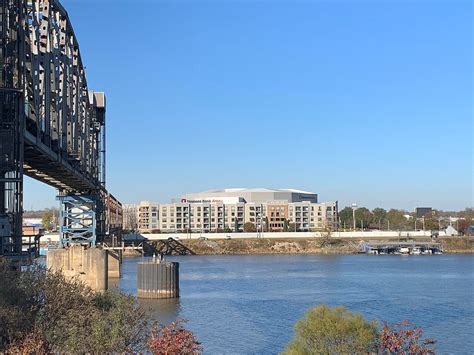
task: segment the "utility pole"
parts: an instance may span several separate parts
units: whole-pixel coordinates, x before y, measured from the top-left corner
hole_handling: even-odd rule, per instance
[[[387,220],[388,224],[388,229],[387,229],[389,232],[390,228],[390,222],[391,221]]]

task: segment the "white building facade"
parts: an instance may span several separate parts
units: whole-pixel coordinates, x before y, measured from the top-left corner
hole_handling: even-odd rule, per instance
[[[255,230],[266,231],[287,231],[338,230],[338,209],[337,202],[317,203],[317,194],[296,190],[246,189],[227,189],[193,194],[186,194],[175,202],[166,204],[151,203],[143,201],[136,205],[126,205],[124,209],[124,229],[137,230],[143,233],[172,232],[235,232]],[[129,222],[136,219],[136,225]],[[309,201],[303,199],[308,197]]]

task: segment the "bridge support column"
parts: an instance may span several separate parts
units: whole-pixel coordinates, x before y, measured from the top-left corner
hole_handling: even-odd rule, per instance
[[[25,48],[22,40],[24,19],[25,14],[21,3],[17,0],[0,0],[0,55],[1,70],[0,79],[0,255],[20,256],[22,252],[22,226],[23,204],[23,187],[24,131],[25,121],[24,117],[25,99],[23,92],[23,77],[21,61]]]
[[[96,238],[96,198],[92,196],[77,195],[69,194],[70,195],[58,196],[61,205],[60,210],[59,237],[62,247],[69,246],[75,244],[84,245],[90,247],[95,246]]]
[[[167,262],[159,261],[157,262],[142,262],[138,263],[137,276],[137,298],[143,298],[160,299],[179,298],[179,263],[175,262]]]
[[[106,250],[95,248],[87,248],[81,245],[73,245],[71,248],[65,249],[50,250],[47,255],[47,264],[48,268],[54,271],[60,271],[68,278],[72,278],[76,277],[94,290],[97,291],[105,291],[108,286],[108,254]]]

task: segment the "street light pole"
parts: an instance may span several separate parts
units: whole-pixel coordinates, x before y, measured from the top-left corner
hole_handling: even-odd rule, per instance
[[[356,229],[356,225],[355,212],[356,207],[357,209],[357,205],[356,203],[352,203],[353,217],[353,228],[354,232]]]

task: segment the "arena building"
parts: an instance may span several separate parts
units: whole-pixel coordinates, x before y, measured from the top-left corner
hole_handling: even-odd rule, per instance
[[[335,230],[338,226],[338,207],[337,202],[317,203],[317,194],[293,189],[226,189],[186,194],[173,202],[166,204],[152,203],[144,201],[137,205],[124,205],[124,228],[144,232],[233,232],[259,230],[264,231],[305,231],[330,229]]]
[[[233,203],[237,202],[254,203],[265,203],[271,201],[300,202],[309,201],[307,202],[318,203],[318,197],[315,193],[292,189],[278,189],[256,188],[251,189],[245,188],[230,188],[232,189],[212,190],[195,193],[189,193],[182,196],[180,202],[223,202],[229,201]]]

